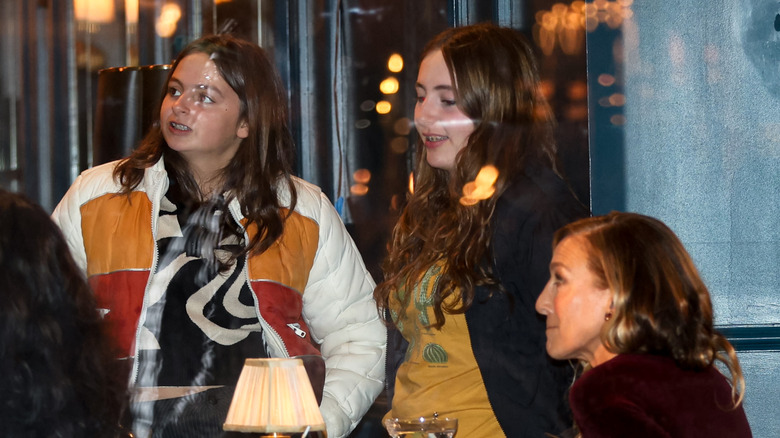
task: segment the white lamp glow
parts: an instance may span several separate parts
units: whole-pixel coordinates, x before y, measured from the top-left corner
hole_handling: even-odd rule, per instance
[[[292,358],[288,359],[274,358],[272,359],[246,359],[223,427],[225,431],[267,433],[277,437],[279,433],[304,433],[327,430],[319,409],[313,389],[301,359]]]
[[[114,0],[74,0],[74,13],[77,20],[92,23],[109,23],[113,21],[114,17]]]
[[[125,9],[126,19],[128,24],[137,24],[139,16],[139,0],[125,0]]]

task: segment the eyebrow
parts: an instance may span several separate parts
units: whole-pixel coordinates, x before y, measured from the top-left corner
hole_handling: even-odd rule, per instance
[[[562,268],[566,268],[565,264],[564,264],[560,262],[552,261],[549,266],[550,269],[558,268],[558,267]]]
[[[432,91],[452,91],[453,87],[450,85],[436,85],[438,86],[434,86]],[[424,90],[425,90],[425,88],[422,84],[418,82],[415,86],[416,88],[420,88]]]
[[[199,89],[210,91],[211,91],[217,94],[221,97],[223,97],[223,94],[219,88],[202,84],[197,84],[195,87]],[[168,81],[170,82],[174,82],[179,85],[179,86],[184,87],[184,85],[181,80],[175,77],[170,77],[172,78]]]

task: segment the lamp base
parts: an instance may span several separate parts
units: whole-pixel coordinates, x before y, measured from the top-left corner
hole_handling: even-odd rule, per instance
[[[220,438],[301,438],[303,434],[301,433],[283,433],[285,434],[279,433],[273,434],[253,432],[227,432],[220,436]],[[325,431],[314,431],[307,434],[305,438],[327,438]]]

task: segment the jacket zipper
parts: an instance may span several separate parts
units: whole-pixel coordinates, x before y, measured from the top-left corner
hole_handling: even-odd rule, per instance
[[[159,215],[160,204],[163,181],[167,181],[167,175],[161,178],[154,188],[154,195],[152,198],[152,205],[150,221],[154,251],[152,263],[146,285],[144,290],[142,302],[142,310],[138,320],[134,342],[134,347],[133,363],[130,384],[133,385],[137,382],[139,363],[138,359],[140,334],[147,315],[147,302],[148,292],[154,276],[159,259],[159,249],[156,236],[155,217]]]
[[[251,293],[255,307],[256,314],[263,330],[269,332],[269,336],[264,338],[268,340],[269,346],[272,342],[277,350],[282,351],[284,357],[290,357],[287,348],[278,332],[262,317],[259,306],[259,299],[251,286],[248,267],[251,256],[247,253],[243,269],[243,272],[246,279],[246,283]],[[247,229],[243,226],[234,208],[238,208],[238,201],[234,198],[227,207],[234,221],[243,228],[245,242],[249,243],[249,237]]]

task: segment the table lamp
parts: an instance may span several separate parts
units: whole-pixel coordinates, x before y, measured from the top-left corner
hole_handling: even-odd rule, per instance
[[[326,428],[312,387],[301,359],[295,358],[271,358],[267,359],[246,359],[236,387],[223,429],[230,432],[259,433],[265,437],[288,437],[292,434],[300,434],[304,436],[314,432],[321,432],[324,436]]]

